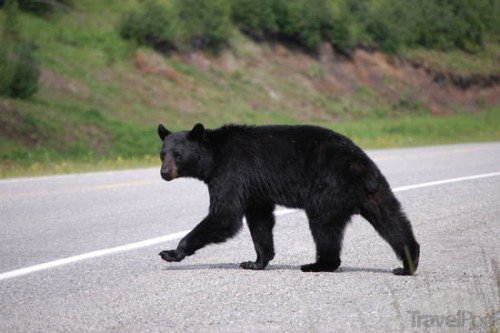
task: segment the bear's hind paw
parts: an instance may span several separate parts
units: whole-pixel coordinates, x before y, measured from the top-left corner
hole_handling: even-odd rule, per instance
[[[245,261],[247,262],[242,262],[240,265],[240,267],[244,269],[255,270],[263,270],[265,267],[264,263],[260,262]]]
[[[393,269],[393,271],[392,271],[394,275],[405,276],[412,275],[415,273],[405,268],[395,268],[397,269]]]
[[[304,272],[332,272],[337,270],[341,263],[337,264],[329,264],[315,263],[311,263],[313,264],[309,264],[301,266],[301,271]]]

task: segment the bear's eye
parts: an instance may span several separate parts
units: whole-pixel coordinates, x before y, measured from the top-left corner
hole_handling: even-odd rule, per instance
[[[173,152],[173,155],[174,159],[179,160],[177,159],[181,159],[181,154],[178,152]]]

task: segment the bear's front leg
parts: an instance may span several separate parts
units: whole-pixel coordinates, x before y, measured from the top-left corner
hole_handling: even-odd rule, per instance
[[[179,242],[177,249],[164,251],[160,252],[161,258],[169,262],[178,262],[182,260],[187,256],[194,254],[198,250],[211,243],[220,243],[235,235],[240,230],[242,223],[242,217],[235,214],[227,213],[219,213],[217,214],[210,214],[206,217],[189,233]]]
[[[272,230],[275,223],[273,212],[274,208],[274,204],[269,204],[263,205],[249,207],[245,213],[245,215],[254,245],[257,256],[256,262],[250,261],[240,263],[240,267],[244,269],[261,270],[265,268],[275,255],[274,250]]]

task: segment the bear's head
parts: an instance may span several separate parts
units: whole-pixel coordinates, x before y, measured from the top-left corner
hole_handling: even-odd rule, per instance
[[[212,165],[212,155],[207,140],[207,133],[203,125],[199,123],[193,127],[191,131],[184,131],[173,133],[166,129],[164,125],[159,124],[158,129],[158,134],[163,143],[160,152],[160,157],[162,162],[161,171],[161,175],[164,180],[169,181],[179,177],[193,177],[204,181],[210,172]]]

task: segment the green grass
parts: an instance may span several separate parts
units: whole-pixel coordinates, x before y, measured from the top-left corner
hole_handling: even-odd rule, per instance
[[[423,49],[418,49],[406,50],[401,54],[406,58],[424,62],[428,64],[432,68],[439,70],[452,70],[466,75],[471,73],[478,74],[476,73],[485,74],[493,73],[500,74],[500,44],[495,42],[490,42],[485,45],[483,50],[476,53],[470,53],[459,50],[454,50],[446,52],[440,52],[435,50]]]
[[[148,167],[157,166],[159,161],[158,156],[146,155],[144,156],[125,159],[119,156],[113,159],[109,158],[103,159],[89,159],[85,161],[79,160],[62,160],[50,162],[51,161],[40,161],[29,163],[5,163],[0,164],[0,178],[28,176],[36,176],[60,174],[71,173],[78,173],[102,171]]]
[[[500,107],[495,107],[477,114],[465,113],[449,116],[437,117],[429,115],[404,116],[400,118],[367,120],[341,123],[335,126],[327,126],[350,137],[361,146],[367,148],[380,148],[400,146],[415,146],[467,142],[500,141]]]

